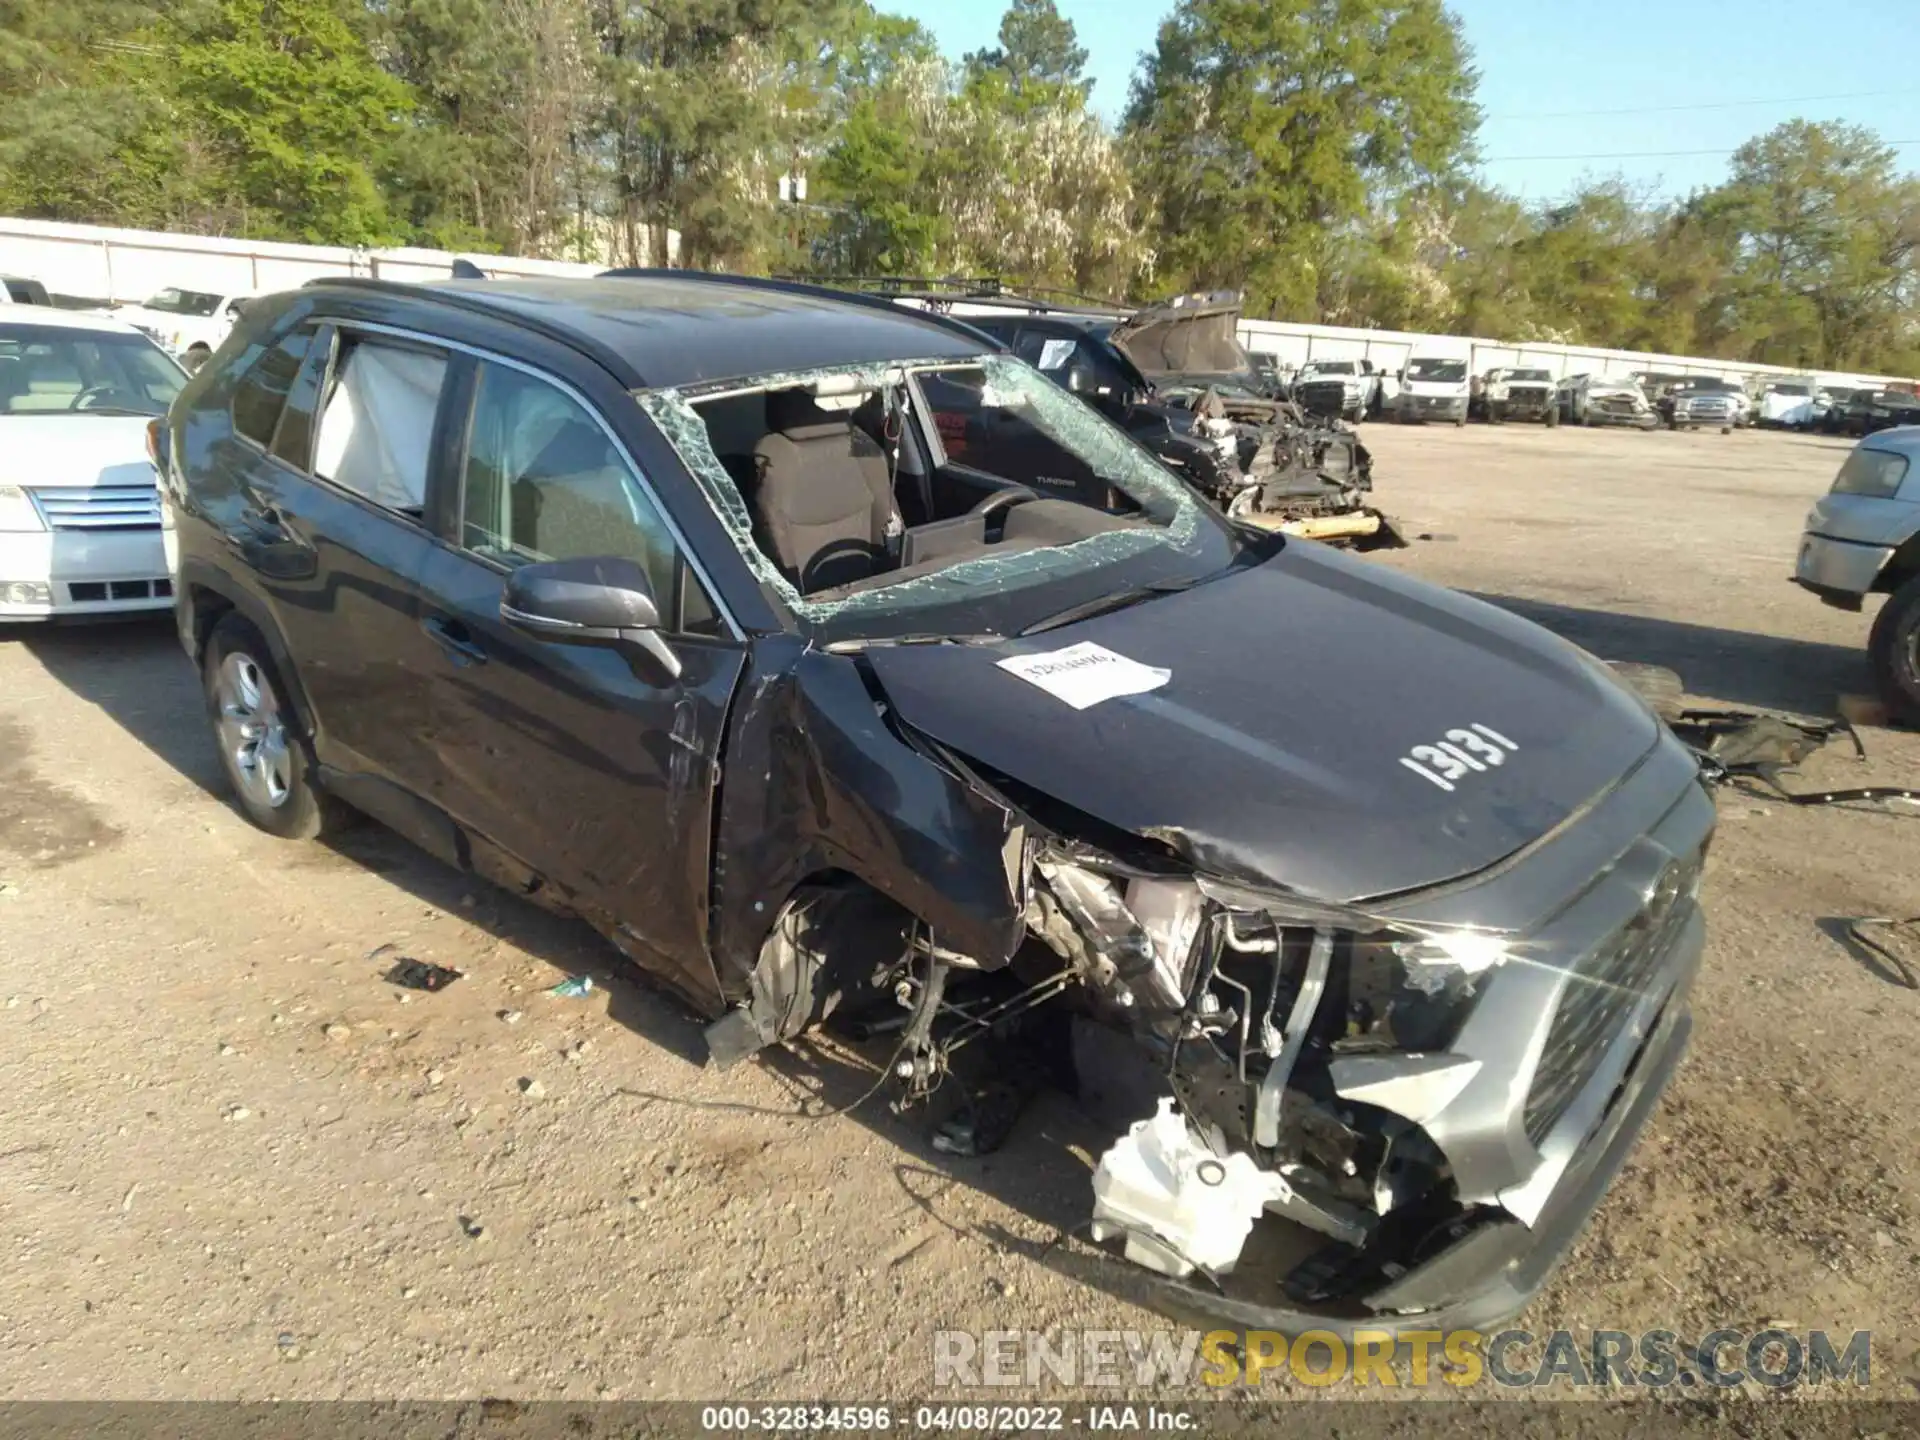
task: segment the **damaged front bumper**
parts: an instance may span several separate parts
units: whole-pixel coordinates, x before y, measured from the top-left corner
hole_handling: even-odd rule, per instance
[[[1480,1329],[1515,1314],[1542,1286],[1612,1182],[1682,1054],[1689,1027],[1688,996],[1705,941],[1696,889],[1713,813],[1679,746],[1664,743],[1585,819],[1484,880],[1412,900],[1379,917],[1399,933],[1476,934],[1499,916],[1520,920],[1476,963],[1459,1019],[1420,1041],[1417,1026],[1369,1034],[1359,1020],[1384,1002],[1339,970],[1297,960],[1240,1029],[1241,1049],[1176,1046],[1169,1069],[1193,1149],[1142,1144],[1140,1126],[1107,1154],[1096,1177],[1095,1237],[1120,1237],[1165,1306],[1256,1329]],[[1162,1197],[1128,1189],[1120,1206],[1101,1198],[1103,1180],[1140,1174],[1143,1147],[1171,1183]],[[1274,1193],[1236,1178],[1242,1212],[1219,1214],[1226,1166],[1250,1158]],[[1221,1229],[1247,1223],[1253,1236],[1244,1253],[1214,1243]],[[1211,1160],[1221,1179],[1192,1184],[1195,1167]],[[1235,905],[1236,924],[1248,901],[1207,885]],[[1299,914],[1273,912],[1276,935]],[[1313,926],[1315,957],[1331,927]]]
[[[1538,1294],[1585,1227],[1633,1149],[1683,1055],[1692,1024],[1683,985],[1671,993],[1596,1128],[1577,1141],[1578,1153],[1559,1173],[1530,1224],[1506,1214],[1485,1218],[1431,1257],[1350,1305],[1345,1312],[1288,1303],[1266,1303],[1242,1294],[1223,1293],[1193,1282],[1142,1272],[1142,1282],[1166,1311],[1199,1315],[1240,1328],[1298,1334],[1310,1329],[1327,1330],[1350,1342],[1356,1332],[1489,1331],[1522,1311]],[[1697,965],[1700,928],[1696,925],[1691,965]]]

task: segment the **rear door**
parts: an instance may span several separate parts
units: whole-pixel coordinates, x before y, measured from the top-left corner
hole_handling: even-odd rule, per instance
[[[320,762],[338,771],[378,774],[404,783],[418,768],[418,737],[395,719],[420,705],[417,676],[430,648],[417,634],[415,579],[429,547],[420,509],[410,497],[425,490],[425,456],[401,435],[436,424],[446,355],[427,347],[404,351],[418,383],[402,394],[382,394],[378,415],[367,408],[369,395],[392,388],[377,361],[399,342],[342,328],[300,306],[291,322],[256,336],[232,367],[232,380],[211,398],[225,413],[218,437],[202,451],[200,499],[247,583],[245,601],[265,630],[285,673],[304,701]],[[371,453],[391,442],[386,462],[371,463]],[[382,440],[391,419],[393,440]]]
[[[418,577],[430,548],[425,513],[429,463],[446,387],[449,357],[446,350],[408,339],[323,323],[314,325],[304,362],[284,388],[288,397],[266,430],[267,405],[261,405],[252,439],[263,451],[250,469],[251,495],[243,531],[257,579],[292,657],[313,714],[321,762],[343,771],[380,776],[413,790],[423,776],[425,747],[416,721],[424,700],[423,671],[438,652],[418,631]],[[245,383],[235,399],[236,430],[251,416]]]
[[[465,826],[616,918],[625,934],[674,968],[697,993],[714,993],[714,979],[704,958],[712,805],[725,717],[746,653],[652,486],[604,418],[577,389],[507,358],[476,360],[469,406],[449,447],[454,492],[424,570],[419,626],[439,651],[428,668],[435,769],[430,797]],[[549,643],[508,628],[498,613],[506,578],[516,567],[538,561],[614,555],[634,559],[646,569],[682,673],[674,679],[644,658],[614,650]]]

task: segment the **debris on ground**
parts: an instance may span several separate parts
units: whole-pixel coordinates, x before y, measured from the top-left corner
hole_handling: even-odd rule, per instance
[[[386,982],[406,989],[434,992],[444,989],[464,976],[464,972],[409,957],[401,957],[382,977]]]
[[[1807,791],[1790,790],[1781,778],[1842,733],[1851,743],[1856,761],[1866,762],[1867,752],[1845,704],[1840,717],[1831,719],[1771,710],[1723,706],[1697,707],[1685,705],[1682,677],[1666,667],[1626,662],[1607,662],[1621,680],[1639,693],[1669,727],[1699,758],[1704,779],[1712,786],[1739,779],[1757,782],[1772,796],[1796,807],[1899,800],[1920,803],[1920,789],[1889,786],[1865,786]]]
[[[550,988],[547,993],[552,996],[563,998],[580,998],[590,993],[594,988],[591,976],[582,975],[569,978]]]
[[[523,1012],[513,1009],[507,1009],[497,1012],[498,1018],[507,1025],[516,1025],[524,1018]]]
[[[1920,989],[1920,974],[1916,970],[1916,964],[1920,964],[1920,916],[1901,919],[1884,917],[1859,917],[1845,921],[1846,936],[1885,966],[1889,979],[1895,979],[1909,989]]]
[[[531,1100],[538,1100],[544,1098],[547,1092],[541,1081],[532,1077],[523,1077],[518,1082],[519,1088],[524,1097]]]

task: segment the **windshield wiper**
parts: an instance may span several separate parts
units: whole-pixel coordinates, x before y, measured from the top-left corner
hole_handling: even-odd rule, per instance
[[[1096,596],[1031,623],[1017,632],[1018,637],[1027,637],[1163,595],[1178,593],[1191,587],[1206,577],[1194,577],[1186,580],[1164,582]]]

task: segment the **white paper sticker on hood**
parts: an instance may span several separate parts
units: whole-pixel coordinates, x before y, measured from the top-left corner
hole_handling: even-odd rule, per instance
[[[999,667],[1061,700],[1080,711],[1106,700],[1156,690],[1171,679],[1171,670],[1142,665],[1092,642],[1084,642],[1060,650],[1020,656],[998,661]]]

